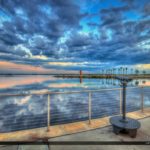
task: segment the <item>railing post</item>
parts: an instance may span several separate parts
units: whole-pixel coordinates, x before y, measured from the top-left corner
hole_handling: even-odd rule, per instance
[[[89,120],[89,124],[91,124],[91,92],[89,92],[88,101],[88,112]]]
[[[143,85],[141,88],[141,111],[143,114],[144,110],[144,98]]]
[[[50,95],[48,93],[47,104],[47,132],[50,131]]]
[[[122,89],[120,89],[120,114],[122,114]]]

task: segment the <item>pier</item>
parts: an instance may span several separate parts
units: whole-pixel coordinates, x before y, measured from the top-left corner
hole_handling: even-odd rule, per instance
[[[0,133],[0,141],[35,141],[47,138],[48,139],[49,139],[62,136],[67,135],[78,133],[83,133],[81,132],[88,131],[98,129],[105,127],[110,126],[109,120],[110,116],[106,117],[97,119],[92,119],[90,125],[88,121],[83,121],[72,123],[65,124],[59,125],[51,126],[48,132],[46,127],[34,129],[19,131],[12,132],[8,133]],[[132,118],[140,120],[146,118],[150,120],[150,108],[145,108],[143,113],[141,110],[127,113],[127,116]],[[150,126],[150,124],[147,124],[147,126]],[[139,134],[140,133],[136,134],[139,135]],[[140,128],[140,130],[139,133],[141,130]],[[100,134],[99,136],[101,136]]]
[[[114,78],[119,75],[120,76],[125,76],[129,78],[136,79],[150,79],[150,74],[143,74],[145,75],[141,74],[136,75],[138,74],[92,74],[82,73],[82,75],[80,74],[60,74],[54,75],[55,77],[66,78],[80,78],[81,81],[81,78],[103,78],[101,79],[105,78],[103,79],[107,78],[105,79],[110,78]]]
[[[23,94],[20,96],[37,95],[47,95],[47,115],[42,119],[46,119],[47,123],[44,127],[39,127],[27,129],[21,129],[21,125],[19,128],[19,124],[11,124],[11,120],[10,122],[10,126],[15,126],[17,125],[19,130],[7,132],[0,133],[0,141],[36,141],[40,139],[44,139],[47,138],[47,139],[66,135],[71,134],[73,134],[85,131],[102,128],[103,127],[110,126],[109,119],[111,116],[115,116],[116,115],[121,114],[122,110],[121,103],[122,105],[122,93],[121,88],[113,88],[115,89],[111,89],[89,90],[82,91],[66,92],[55,92],[37,93]],[[83,93],[88,96],[83,97],[87,105],[87,109],[83,110],[85,109],[82,107],[76,108],[76,116],[77,114],[81,115],[85,114],[88,116],[82,120],[78,119],[71,122],[62,123],[58,122],[57,124],[52,124],[52,119],[53,115],[57,115],[52,113],[51,114],[52,106],[51,104],[53,101],[52,95],[67,94],[65,95],[74,94],[81,94],[79,93]],[[135,90],[141,91],[137,93],[138,97],[138,98],[135,103],[132,104],[136,105],[139,103],[138,111],[137,109],[132,109],[134,108],[131,104],[126,106],[128,107],[127,116],[138,120],[144,118],[150,117],[150,107],[145,105],[145,101],[147,104],[150,100],[149,94],[149,87],[128,87],[128,92],[137,89]],[[98,104],[95,104],[94,99],[96,98],[93,93],[99,93],[104,94],[104,95],[99,95],[98,99],[103,99],[104,103],[107,97],[103,97],[106,93],[111,91],[113,93],[118,92],[116,93],[118,94],[114,96],[120,98],[115,102],[112,94],[111,96],[114,100],[100,106],[100,105],[97,107]],[[113,104],[117,106],[113,108],[110,109],[115,109],[117,110],[111,112],[111,115],[107,113],[103,115],[104,117],[101,116],[101,114],[93,114],[95,108],[97,113],[99,108],[99,110],[106,108],[107,110],[108,103],[111,105]],[[6,96],[18,96],[18,94],[6,94],[2,95],[1,93],[0,97],[5,95]],[[57,119],[61,119],[62,120],[66,118],[66,116],[59,115]],[[32,119],[34,118],[29,117],[25,119]],[[34,123],[36,123],[33,119],[33,124],[31,124],[32,127]],[[69,104],[67,107],[71,107]],[[86,113],[82,111],[87,111],[87,113]],[[13,120],[15,117],[14,115]]]
[[[12,145],[0,145],[0,150],[35,150],[33,149],[40,150],[63,150],[61,149],[70,150],[79,150],[85,148],[83,149],[90,150],[104,149],[113,150],[120,150],[120,149],[124,150],[128,149],[141,150],[148,150],[149,148],[149,143],[150,131],[149,133],[150,125],[150,109],[145,109],[143,114],[141,111],[139,111],[126,114],[128,115],[128,116],[139,120],[142,126],[141,127],[138,132],[136,139],[132,138],[129,137],[123,134],[121,135],[116,135],[112,132],[112,128],[108,122],[109,117],[93,120],[91,125],[88,124],[88,122],[81,122],[75,123],[56,126],[51,128],[51,129],[48,133],[46,128],[33,129],[31,130],[14,132],[10,133],[0,134],[0,140],[3,141],[18,141],[18,144]],[[47,144],[41,145],[24,145],[19,143],[22,141],[30,142],[33,141],[39,142],[43,141],[47,142]],[[60,145],[56,144],[59,142],[60,144]],[[61,143],[62,141],[63,145],[62,146]],[[116,144],[118,145],[112,145],[114,144],[112,143]],[[88,145],[86,144],[91,144],[92,145]],[[127,141],[128,145],[126,143]],[[93,143],[98,143],[96,144]]]

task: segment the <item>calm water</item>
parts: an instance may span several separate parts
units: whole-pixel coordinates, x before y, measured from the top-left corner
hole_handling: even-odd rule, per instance
[[[70,79],[56,78],[52,76],[4,76],[0,76],[0,93],[31,93],[29,92],[36,93],[50,91],[60,92],[65,91],[72,91],[95,90],[107,88],[115,88],[119,87],[119,82],[115,80],[109,79],[84,79],[82,83],[79,82],[79,79]],[[47,126],[47,95],[33,95],[31,96],[0,96],[0,132],[6,132],[26,129]],[[51,98],[50,106],[51,116],[51,123],[52,125],[56,124],[76,121],[80,120],[84,120],[88,118],[88,93],[79,93],[75,94],[52,94],[50,98]],[[120,91],[117,90],[113,91],[93,92],[92,95],[92,118],[102,117],[114,114],[119,114],[120,99],[119,97]],[[141,88],[136,88],[134,89],[127,89],[127,111],[133,111],[139,109],[141,103],[140,99],[141,95]],[[150,90],[147,86],[144,90],[144,104],[146,107],[150,106]],[[150,80],[144,80],[133,80],[128,86],[150,85]]]

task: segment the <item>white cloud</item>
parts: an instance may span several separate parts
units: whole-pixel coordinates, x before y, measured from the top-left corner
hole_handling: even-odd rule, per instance
[[[138,44],[137,47],[141,48],[145,50],[149,50],[150,52],[150,40],[149,39],[144,41],[143,41]]]
[[[27,57],[29,57],[27,56],[32,57],[32,54],[30,50],[22,44],[17,44],[19,45],[14,46],[14,49],[17,51],[22,51],[26,53],[25,57],[26,56]]]
[[[49,58],[47,56],[43,55],[35,55],[30,58],[35,59],[47,60]]]
[[[54,65],[54,66],[89,66],[89,65],[92,66],[93,65],[93,66],[98,66],[99,65],[105,64],[101,62],[87,62],[87,61],[84,61],[84,62],[49,62],[48,64],[50,65]],[[105,63],[106,64],[106,63]]]

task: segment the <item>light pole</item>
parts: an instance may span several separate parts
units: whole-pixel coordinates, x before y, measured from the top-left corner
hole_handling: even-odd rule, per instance
[[[136,137],[138,127],[139,128],[141,127],[140,122],[134,119],[127,117],[126,116],[126,91],[127,83],[133,80],[126,77],[122,76],[123,77],[116,77],[116,79],[117,79],[121,82],[122,90],[122,115],[120,116],[115,116],[110,118],[110,123],[112,124],[114,133],[117,134],[119,134],[119,132],[125,132],[130,133],[128,134],[132,137]]]

